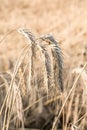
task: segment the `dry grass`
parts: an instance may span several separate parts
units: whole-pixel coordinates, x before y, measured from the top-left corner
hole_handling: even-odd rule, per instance
[[[40,115],[43,116],[43,119],[46,118],[45,120],[48,119],[49,115],[55,115],[56,111],[56,108],[58,104],[58,99],[54,100],[56,98],[60,95],[60,91],[62,90],[63,91],[62,69],[62,56],[61,50],[57,44],[56,40],[55,43],[53,40],[52,44],[50,39],[50,45],[49,42],[45,43],[43,43],[43,41],[42,37],[40,38],[35,39],[33,34],[26,29],[20,29],[19,32],[20,32],[26,36],[28,37],[28,42],[30,38],[30,41],[27,46],[25,46],[14,68],[13,72],[10,72],[10,80],[7,74],[7,76],[2,73],[1,74],[1,83],[2,88],[5,87],[6,90],[5,91],[6,93],[5,98],[1,106],[1,109],[0,114],[2,119],[2,111],[5,111],[4,115],[4,119],[2,125],[2,130],[4,130],[6,126],[6,130],[8,130],[12,116],[15,116],[15,114],[17,115],[15,120],[14,122],[17,128],[18,127],[24,127],[26,123],[25,121],[24,123],[24,117],[26,121],[27,112],[26,114],[25,112],[24,114],[23,109],[26,109],[25,102],[26,102],[28,108],[29,105],[29,109],[32,103],[32,111],[37,118],[39,114]],[[45,107],[49,107],[50,110],[48,116],[45,113],[46,117],[43,114],[44,108]],[[35,125],[37,126],[32,126],[34,129],[34,127],[43,128],[46,121],[44,123],[43,121],[43,126],[38,126],[41,124]],[[7,84],[10,82],[10,85],[7,85],[2,86],[3,85],[2,82],[4,82],[5,79]],[[32,113],[27,110],[33,119],[32,114]],[[28,123],[28,127],[32,127],[29,125],[29,121]],[[52,36],[50,37],[54,40]],[[51,113],[50,114],[51,111],[55,111]],[[56,78],[55,76],[56,73]],[[39,100],[38,102],[36,101]],[[49,101],[52,100],[51,102]],[[45,103],[48,102],[50,103]],[[56,45],[55,44],[56,41]],[[56,68],[56,72],[55,70]],[[3,79],[2,77],[3,75]],[[45,95],[45,99],[44,97]]]
[[[44,128],[48,130],[50,129],[48,125],[50,123],[53,129],[57,129],[57,123],[58,125],[58,129],[67,130],[87,130],[87,125],[86,121],[87,119],[87,102],[86,104],[87,96],[87,85],[86,87],[87,81],[86,82],[87,74],[87,66],[83,67],[87,60],[87,47],[86,43],[87,39],[87,21],[86,17],[87,17],[86,9],[87,1],[85,0],[82,1],[78,0],[67,1],[63,0],[62,1],[58,0],[45,0],[43,1],[39,0],[35,1],[29,0],[31,1],[25,0],[25,2],[19,0],[11,1],[4,0],[0,2],[2,3],[0,6],[0,42],[0,85],[0,123],[0,127],[7,130],[8,128],[13,130],[13,127],[24,126],[25,124],[27,128],[29,124],[32,129],[33,122],[37,119],[40,125],[44,124]],[[42,43],[43,38],[37,39],[35,36],[35,39],[38,43],[38,47],[37,45],[33,47],[34,50],[32,54],[31,44],[27,44],[25,47],[25,39],[23,39],[22,35],[19,35],[16,30],[21,27],[24,28],[29,28],[33,32],[39,35],[46,33],[46,34],[53,33],[59,42],[61,48],[63,53],[64,61],[64,69],[63,73],[64,81],[64,91],[61,95],[60,89],[58,89],[58,93],[55,94],[56,89],[50,85],[54,85],[53,74],[54,72],[55,81],[57,81],[58,77],[59,70],[55,70],[55,73],[52,69],[54,64],[58,63],[57,68],[60,63],[57,62],[59,57],[56,58],[55,47],[53,46],[48,47],[48,41],[43,41]],[[37,74],[42,76],[42,80],[37,82]],[[32,58],[33,54],[36,55],[36,59],[32,64]],[[40,47],[40,42],[42,47],[44,44],[47,48],[47,52],[45,49]],[[48,109],[54,105],[55,111]],[[50,98],[49,93],[55,95],[56,96]],[[44,123],[40,121],[43,119],[49,121]],[[52,55],[51,51],[55,52],[54,53],[54,58],[53,60]],[[39,93],[39,86],[45,86],[44,88],[42,87]],[[45,113],[43,118],[43,114],[35,114],[39,112]],[[30,90],[33,96],[28,95]],[[36,65],[36,61],[41,61],[38,63]],[[59,82],[54,82],[58,85],[59,85]],[[22,52],[20,53],[21,48],[23,48]],[[32,74],[35,76],[32,79]],[[44,49],[44,53],[41,52]],[[33,65],[33,71],[31,70]],[[24,82],[28,79],[28,82]],[[26,77],[30,74],[31,76]],[[44,108],[42,107],[44,103]],[[10,69],[10,72],[7,71]],[[52,47],[54,47],[52,51]],[[31,86],[33,86],[31,90]],[[18,128],[14,128],[16,130]],[[44,60],[47,59],[47,61]]]

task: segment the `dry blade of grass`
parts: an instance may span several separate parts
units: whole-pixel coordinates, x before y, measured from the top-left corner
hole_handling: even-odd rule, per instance
[[[2,39],[0,40],[0,44],[5,40],[7,36],[13,33],[14,33],[14,31],[18,30],[15,28],[16,29],[12,29],[6,33]]]
[[[75,125],[71,124],[71,130],[81,130]]]
[[[71,99],[68,103],[67,110],[66,121],[65,126],[64,126],[66,130],[67,130],[67,125],[69,121],[69,119],[71,115],[71,109],[73,101],[73,98],[75,93],[75,89],[74,88],[72,95],[71,94]]]
[[[87,117],[87,113],[86,112],[83,116],[74,123],[75,125],[82,120],[82,119]]]

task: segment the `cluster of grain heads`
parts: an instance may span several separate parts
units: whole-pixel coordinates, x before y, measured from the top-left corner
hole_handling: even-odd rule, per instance
[[[9,75],[7,75],[7,71],[5,75],[0,74],[4,76],[4,80],[2,79],[3,83],[1,83],[0,81],[0,86],[4,86],[3,85],[4,82],[5,91],[5,97],[3,102],[0,106],[1,107],[0,114],[0,116],[2,112],[4,109],[5,113],[2,126],[2,130],[8,130],[13,123],[15,123],[14,126],[19,127],[37,128],[48,129],[52,126],[52,122],[56,112],[57,111],[59,110],[60,106],[58,106],[61,92],[63,92],[63,84],[62,71],[63,67],[62,58],[62,53],[60,48],[58,44],[52,35],[44,35],[37,38],[28,30],[26,29],[19,29],[18,32],[22,33],[28,39],[28,43],[23,49],[13,69],[14,70],[11,70]]]
[[[48,42],[50,47],[51,47],[52,54],[53,60],[53,67],[54,73],[53,73],[55,81],[55,85],[58,86],[60,86],[61,91],[63,91],[64,87],[63,86],[63,79],[62,78],[63,74],[62,70],[63,72],[63,60],[62,53],[57,41],[56,41],[52,35],[48,34],[49,35],[45,35],[41,36],[41,39],[44,41]]]
[[[30,105],[35,102],[40,99],[40,100],[38,103],[38,107],[37,114],[42,113],[43,113],[43,111],[44,105],[47,100],[54,100],[50,103],[54,110],[57,110],[58,106],[58,101],[57,97],[60,95],[61,91],[63,91],[63,81],[62,77],[63,63],[62,53],[60,48],[58,44],[52,35],[43,35],[38,38],[37,38],[30,32],[26,29],[19,29],[21,30],[17,30],[21,33],[26,37],[28,38],[28,42],[30,39],[29,45],[31,45],[30,49],[29,47],[31,53],[30,53],[28,58],[29,62],[29,70],[28,68],[29,73],[27,81],[27,85],[29,92],[29,103]],[[37,105],[37,103],[34,108],[35,109]],[[53,107],[54,105],[56,107]],[[45,118],[44,115],[43,118]],[[56,100],[53,99],[55,99],[56,97]],[[43,98],[45,99],[42,99]],[[52,105],[53,103],[53,106]],[[53,112],[52,113],[53,115]]]

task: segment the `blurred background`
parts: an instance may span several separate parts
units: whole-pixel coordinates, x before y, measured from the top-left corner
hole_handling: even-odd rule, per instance
[[[60,44],[61,49],[62,48],[64,59],[65,64],[65,68],[72,67],[77,65],[78,66],[80,61],[84,59],[80,58],[82,57],[82,53],[87,43],[87,0],[71,0],[73,1],[65,0],[15,0],[0,0],[0,71],[7,70],[11,65],[10,61],[14,62],[17,58],[19,55],[22,48],[26,45],[26,41],[23,36],[18,33],[16,29],[22,28],[26,28],[28,29],[36,35],[40,35],[45,34],[52,33],[53,35]]]

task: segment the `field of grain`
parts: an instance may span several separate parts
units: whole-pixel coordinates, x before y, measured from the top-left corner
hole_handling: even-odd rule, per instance
[[[0,130],[42,130],[40,129],[47,130],[87,130],[87,64],[87,11],[87,0],[71,0],[73,1],[65,0],[18,0],[14,0],[16,1],[10,0],[0,0]],[[33,70],[29,67],[31,62],[27,63],[29,66],[28,70],[24,70],[27,66],[26,63],[29,59],[30,62],[30,55],[32,54],[26,56],[26,48],[28,42],[26,38],[17,31],[17,30],[21,28],[25,28],[32,32],[37,37],[38,37],[44,34],[52,34],[53,36],[58,42],[63,54],[63,78],[64,90],[63,92],[59,92],[52,98],[47,97],[48,100],[44,103],[44,107],[42,113],[37,113],[42,106],[40,101],[44,98],[44,93],[49,92],[46,87],[46,84],[40,84],[39,80],[38,83],[42,88],[42,89],[38,91],[42,91],[42,93],[36,101],[34,86],[32,85],[32,96],[30,104],[28,102],[29,95],[25,94],[27,93],[25,89],[26,84],[26,80],[28,71]],[[41,66],[37,67],[36,74],[37,72],[39,76],[38,68],[42,73],[42,77],[46,82],[46,75],[42,58],[39,62],[39,56],[34,64],[38,61]],[[56,110],[55,115],[53,109],[49,110],[52,104]],[[10,91],[6,86],[6,92],[4,89],[6,85],[11,87]],[[17,85],[21,87],[21,92],[18,90]],[[54,87],[50,93],[51,95],[52,91],[55,93]],[[37,55],[41,55],[41,53],[37,53]],[[17,84],[14,84],[14,79]],[[9,74],[10,69],[12,73]],[[22,61],[25,62],[21,65]],[[21,80],[19,82],[19,76]],[[32,77],[32,83],[34,82]],[[23,99],[20,98],[22,95]],[[35,68],[31,66],[32,68],[36,69]],[[43,89],[43,85],[45,88]],[[30,82],[30,76],[29,79]]]

